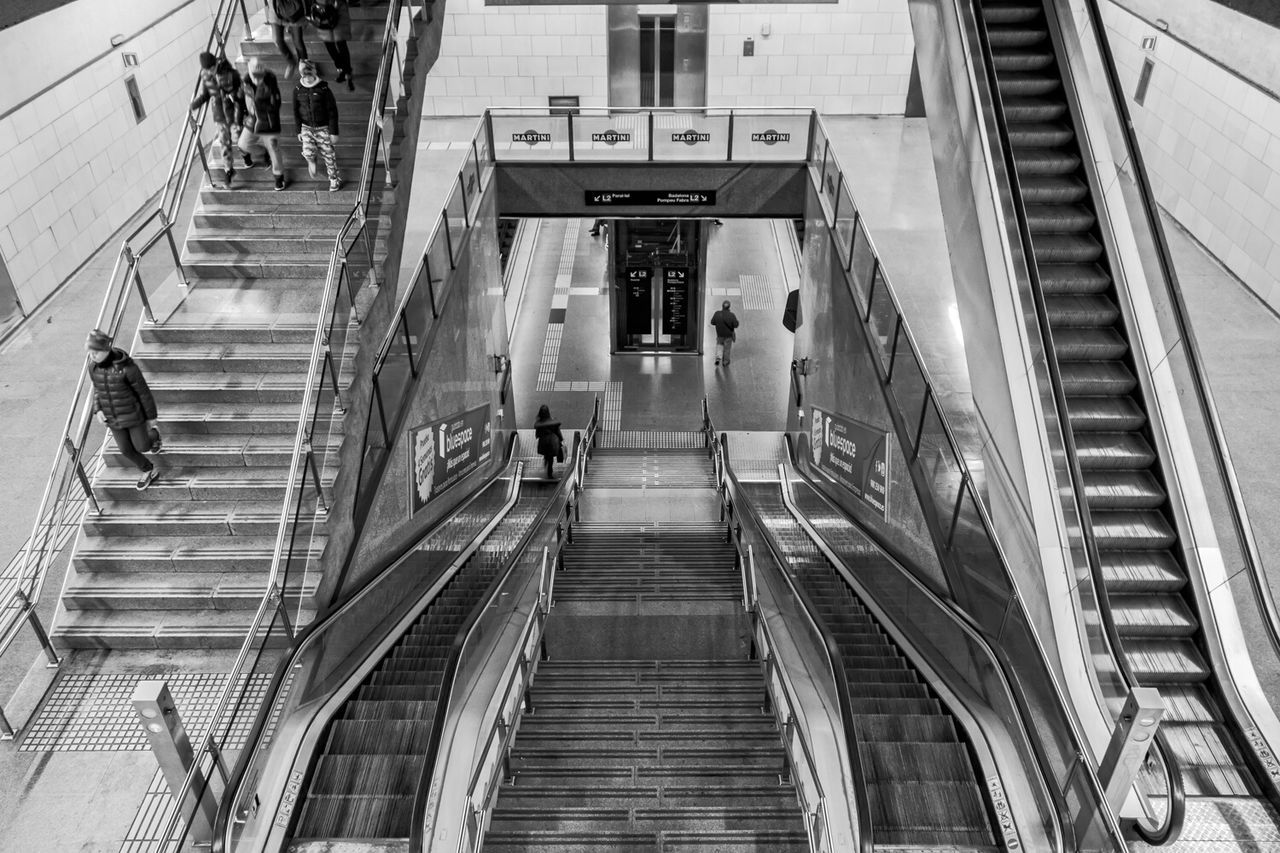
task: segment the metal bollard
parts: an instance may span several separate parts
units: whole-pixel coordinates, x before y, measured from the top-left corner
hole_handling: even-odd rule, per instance
[[[166,682],[162,680],[145,680],[138,683],[131,699],[153,751],[174,797],[179,795],[188,772],[194,762],[194,753]],[[212,838],[212,827],[216,817],[217,805],[202,773],[198,769],[193,776],[193,788],[179,807],[188,818],[192,839],[197,843],[209,843]]]
[[[1152,744],[1160,721],[1165,711],[1165,705],[1157,689],[1136,687],[1130,690],[1099,768],[1098,776],[1104,788],[1106,799],[1114,812],[1118,814]]]

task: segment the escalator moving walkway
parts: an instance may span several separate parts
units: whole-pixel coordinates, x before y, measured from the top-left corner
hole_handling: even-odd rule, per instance
[[[1125,655],[1142,686],[1158,688],[1169,706],[1162,724],[1183,772],[1187,796],[1257,796],[1258,790],[1224,721],[1218,702],[1208,688],[1212,673],[1197,642],[1199,624],[1191,603],[1182,595],[1188,576],[1180,558],[1163,476],[1150,436],[1146,408],[1134,370],[1129,341],[1097,221],[1095,202],[1081,166],[1082,156],[1042,5],[1024,0],[982,0],[979,22],[985,22],[1032,244],[1030,261],[1038,271],[1069,416],[1068,420],[1084,481],[1085,495],[1117,631],[1123,639]]]
[[[525,483],[515,505],[333,717],[322,736],[293,835],[295,839],[358,839],[408,838],[417,787],[443,685],[445,669],[456,638],[473,610],[487,600],[486,592],[555,487]]]
[[[785,507],[777,484],[743,483],[739,485],[758,518],[785,555],[790,570],[817,610],[815,614],[836,641],[847,679],[860,760],[867,789],[874,838],[876,845],[939,846],[996,850],[982,794],[967,747],[947,709]],[[863,547],[868,560],[885,558],[869,547]]]

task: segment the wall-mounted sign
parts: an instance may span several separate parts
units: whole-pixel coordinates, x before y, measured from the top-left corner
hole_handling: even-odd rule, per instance
[[[625,272],[625,291],[626,335],[643,335],[652,333],[652,281],[653,269],[646,267],[626,267]]]
[[[583,193],[586,206],[653,206],[676,205],[716,205],[716,190],[587,190]]]
[[[409,429],[408,439],[410,506],[410,515],[416,514],[432,500],[460,481],[490,459],[492,454],[492,432],[490,406],[486,405]]]
[[[813,465],[839,485],[856,495],[887,518],[887,501],[889,478],[889,434],[849,419],[812,407],[810,449]]]
[[[531,147],[542,142],[549,143],[553,140],[550,133],[542,132],[530,129],[525,131],[512,134],[512,141],[525,143]]]
[[[664,334],[675,336],[688,334],[688,269],[683,267],[668,267],[663,270],[662,318]]]
[[[605,131],[591,134],[591,141],[602,143],[612,146],[620,142],[631,142],[631,134],[628,132],[622,132],[612,129]]]

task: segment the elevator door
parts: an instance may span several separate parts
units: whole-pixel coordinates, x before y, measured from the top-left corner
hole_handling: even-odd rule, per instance
[[[666,107],[675,105],[675,45],[676,19],[674,15],[640,15],[639,19],[640,25],[640,47],[639,51],[640,73],[640,107]]]

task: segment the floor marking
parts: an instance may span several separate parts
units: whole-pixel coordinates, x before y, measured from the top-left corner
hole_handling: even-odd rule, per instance
[[[779,307],[780,290],[769,277],[761,275],[739,275],[739,282],[744,308],[750,310],[772,310]]]
[[[611,381],[606,383],[600,428],[604,430],[616,431],[620,429],[622,401],[622,382]]]
[[[548,323],[536,386],[536,390],[545,391],[553,389],[558,358],[563,334],[564,324],[560,323]]]

